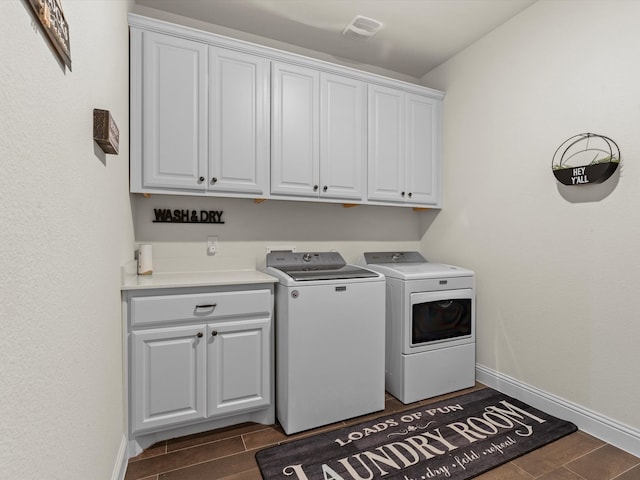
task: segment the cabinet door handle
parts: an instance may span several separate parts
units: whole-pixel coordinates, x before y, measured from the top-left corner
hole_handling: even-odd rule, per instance
[[[213,336],[214,337],[218,335],[218,332],[214,330],[214,331],[211,332],[211,336]]]
[[[323,189],[324,193],[325,192],[328,190],[328,186],[324,186]]]
[[[212,177],[211,183],[214,184],[218,181],[217,177]]]
[[[195,309],[203,309],[207,308],[208,309],[212,309],[216,307],[218,305],[215,303],[211,304],[208,304],[196,305]]]
[[[203,333],[202,332],[198,332],[197,335],[198,338],[202,338],[203,337]]]
[[[213,312],[217,305],[216,303],[211,303],[213,304],[204,304],[196,305],[194,309],[194,315],[199,316],[203,316],[201,315],[207,316],[213,313]]]
[[[401,196],[404,197],[405,196],[405,192],[403,192],[405,191],[401,192]]]
[[[313,190],[314,192],[318,190],[318,185],[314,185]]]
[[[410,192],[408,195],[409,199],[410,198],[412,197],[412,193]]]
[[[205,179],[202,175],[201,177],[200,175],[199,180],[200,183],[204,181]]]

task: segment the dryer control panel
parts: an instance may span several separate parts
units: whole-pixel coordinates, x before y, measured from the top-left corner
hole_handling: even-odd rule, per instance
[[[370,252],[364,253],[365,261],[368,264],[393,263],[426,263],[427,261],[418,251],[409,251],[407,252]]]

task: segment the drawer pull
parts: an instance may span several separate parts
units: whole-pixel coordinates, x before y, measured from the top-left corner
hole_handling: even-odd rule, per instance
[[[203,337],[203,333],[202,332],[198,332],[197,335],[198,338],[202,338]]]
[[[216,336],[218,335],[218,332],[214,330],[214,331],[211,332],[211,335],[215,337]]]
[[[216,307],[218,305],[214,303],[215,304],[210,304],[196,305],[196,310],[199,309],[212,309]]]

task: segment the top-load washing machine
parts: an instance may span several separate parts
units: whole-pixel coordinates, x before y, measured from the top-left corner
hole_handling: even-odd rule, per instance
[[[340,421],[384,409],[385,388],[384,384],[385,280],[381,274],[362,267],[347,264],[338,252],[272,252],[267,255],[265,272],[278,278],[275,288],[276,400],[276,415],[285,432],[289,434]]]
[[[476,333],[475,310],[475,276],[473,271],[451,265],[427,262],[418,251],[404,252],[370,252],[364,254],[364,266],[386,276],[386,337],[385,382],[387,391],[404,403],[409,403],[473,386],[475,382],[475,353]]]

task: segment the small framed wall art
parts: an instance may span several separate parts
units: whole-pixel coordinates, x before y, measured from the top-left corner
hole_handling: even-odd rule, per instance
[[[592,133],[583,133],[571,137],[564,141],[557,149],[552,160],[552,170],[555,177],[559,182],[565,185],[580,185],[592,183],[601,183],[608,179],[616,170],[621,160],[619,146],[609,137]]]
[[[119,151],[119,130],[114,120],[109,111],[98,109],[93,109],[93,133],[95,142],[99,145],[104,152],[108,154],[113,154],[117,155]]]

